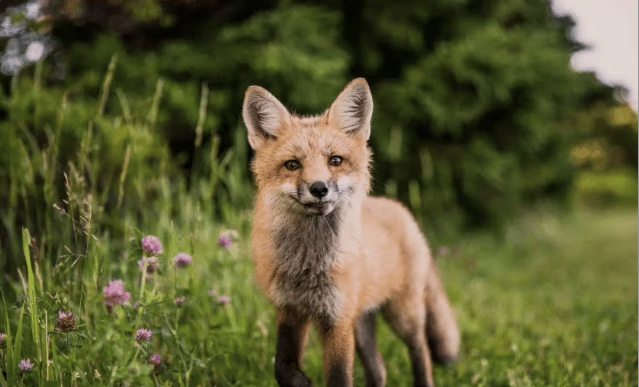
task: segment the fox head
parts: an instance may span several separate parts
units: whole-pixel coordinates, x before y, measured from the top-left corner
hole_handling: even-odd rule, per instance
[[[246,92],[243,107],[243,118],[247,128],[249,142],[255,153],[252,166],[258,188],[258,195],[264,195],[271,208],[288,211],[309,216],[326,215],[358,198],[362,198],[368,193],[370,186],[369,166],[371,153],[366,143],[370,135],[373,103],[368,84],[362,77],[350,82],[338,96],[327,111],[320,115],[311,117],[301,117],[290,113],[273,95],[263,88],[256,86],[249,87]]]

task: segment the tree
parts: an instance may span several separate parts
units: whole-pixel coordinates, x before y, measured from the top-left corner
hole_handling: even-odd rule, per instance
[[[51,0],[53,12],[53,35],[60,43],[58,60],[66,63],[67,72],[62,85],[70,90],[70,98],[99,95],[103,71],[115,53],[119,60],[113,81],[132,99],[146,105],[158,78],[164,79],[163,98],[157,121],[175,154],[187,154],[185,165],[197,163],[192,157],[201,87],[209,85],[205,141],[218,134],[223,150],[241,142],[240,106],[245,87],[255,83],[266,87],[297,113],[321,113],[348,80],[360,75],[368,78],[375,100],[372,145],[375,151],[374,192],[398,197],[439,229],[483,225],[501,226],[515,213],[539,198],[567,198],[579,168],[570,156],[572,147],[588,130],[578,117],[602,101],[616,107],[615,90],[571,69],[569,62],[571,54],[583,46],[571,38],[572,19],[554,16],[548,1],[435,0],[431,1],[333,0],[261,2],[258,9],[250,2],[199,0],[178,1],[142,0],[130,2]],[[116,112],[122,107],[112,98],[106,108]]]

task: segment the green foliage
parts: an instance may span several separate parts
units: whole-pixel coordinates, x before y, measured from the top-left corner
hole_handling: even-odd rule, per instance
[[[240,334],[239,328],[255,322],[247,315],[236,316],[207,293],[214,286],[221,293],[231,294],[232,278],[244,278],[245,295],[253,292],[247,254],[240,261],[236,250],[222,250],[215,242],[224,222],[247,234],[248,215],[237,208],[246,208],[253,193],[247,187],[245,138],[237,137],[238,144],[221,153],[217,135],[198,145],[189,177],[177,170],[166,141],[154,126],[162,106],[163,81],[159,80],[143,111],[132,109],[125,92],[111,92],[112,76],[118,67],[113,59],[102,82],[97,102],[80,98],[71,91],[63,92],[54,85],[41,86],[38,67],[34,80],[24,76],[13,80],[13,93],[0,101],[8,113],[8,119],[0,123],[3,140],[0,159],[1,184],[9,189],[1,192],[5,205],[0,212],[3,231],[2,287],[3,301],[0,315],[5,316],[0,332],[9,334],[0,347],[1,370],[7,373],[0,385],[44,385],[45,381],[71,385],[149,385],[157,378],[180,385],[219,378],[219,374],[202,373],[203,367],[214,363],[225,378],[234,363],[229,355],[238,351],[233,338]],[[166,242],[160,274],[136,285],[141,231],[158,235]],[[101,293],[109,280],[122,278],[140,306],[136,312],[131,303],[108,314]],[[58,310],[74,311],[78,329],[68,333],[55,330]],[[179,251],[187,251],[195,257],[194,267],[177,272],[171,258]],[[156,346],[135,344],[135,330],[142,325],[154,329]],[[162,354],[165,364],[154,372],[147,359],[154,350]],[[205,344],[200,337],[183,333],[197,330],[223,337]],[[18,369],[18,361],[29,357],[36,365],[28,373]],[[188,321],[204,320],[211,324],[206,330],[194,329]],[[173,299],[185,295],[188,301],[178,310]],[[116,95],[120,106],[117,112],[113,106],[103,110]],[[29,226],[21,231],[12,228],[22,224]],[[205,299],[211,308],[199,309]],[[236,154],[240,160],[229,163]]]
[[[578,213],[572,222],[534,214],[508,227],[515,214],[527,211],[535,200],[569,196],[576,178],[579,195],[620,202],[636,200],[636,117],[613,98],[613,89],[600,84],[591,74],[575,74],[569,68],[569,54],[578,46],[567,38],[571,21],[554,17],[547,2],[443,1],[395,3],[377,0],[262,3],[259,10],[244,2],[179,1],[174,9],[167,1],[147,0],[114,4],[114,14],[98,12],[112,3],[96,1],[92,9],[65,0],[67,14],[52,20],[54,37],[62,44],[59,54],[16,77],[0,79],[0,202],[0,259],[3,332],[9,334],[0,350],[0,385],[46,385],[272,385],[272,359],[275,343],[273,311],[254,289],[247,243],[252,195],[248,163],[250,156],[239,112],[245,88],[253,83],[264,86],[299,114],[318,113],[328,106],[348,79],[364,75],[372,86],[375,102],[372,145],[375,153],[375,191],[405,200],[430,229],[429,240],[442,240],[466,225],[490,225],[503,230],[504,246],[482,235],[462,239],[455,258],[440,261],[453,304],[458,308],[466,349],[459,366],[435,371],[443,385],[636,385],[636,283],[629,259],[636,256],[636,213]],[[409,366],[404,349],[383,325],[379,341],[388,366],[389,385],[406,385]],[[165,242],[159,272],[140,281],[140,237],[154,233]],[[112,279],[122,279],[140,307],[118,306],[110,314],[103,303],[102,289]],[[312,335],[305,364],[314,381],[322,381],[322,360],[317,337]],[[228,227],[238,229],[242,240],[230,251],[216,246],[216,235]],[[78,328],[68,333],[55,331],[57,310],[73,310]],[[181,250],[194,256],[194,264],[178,271],[170,259]],[[135,343],[138,326],[154,330],[151,343]],[[37,366],[26,374],[18,370],[18,360],[29,357]],[[232,296],[231,304],[223,308],[209,290]],[[161,354],[164,364],[157,369],[147,363],[153,352]],[[66,77],[58,78],[59,61],[66,63]],[[363,383],[361,368],[356,368],[356,386]],[[183,306],[173,302],[179,296],[187,297]]]
[[[338,36],[339,14],[319,8],[299,5],[257,14],[241,23],[225,25],[213,30],[201,28],[199,40],[188,41],[176,39],[165,41],[156,51],[128,52],[123,42],[112,35],[101,35],[95,42],[74,44],[69,51],[69,88],[95,94],[101,82],[101,70],[113,54],[117,54],[120,64],[113,80],[130,95],[138,97],[152,86],[148,83],[160,77],[165,80],[163,108],[159,113],[158,123],[169,139],[182,146],[183,151],[190,149],[184,144],[192,142],[194,123],[197,118],[200,86],[202,82],[211,86],[204,126],[221,134],[224,145],[228,146],[232,133],[240,124],[240,108],[245,89],[252,84],[260,84],[283,98],[287,104],[305,112],[317,111],[318,106],[325,108],[348,79],[345,74],[348,57],[343,49],[333,44]],[[295,23],[281,23],[292,19]]]
[[[574,163],[579,169],[579,175],[576,182],[576,194],[577,198],[591,205],[606,206],[614,206],[620,204],[636,204],[637,198],[637,114],[627,105],[620,105],[602,100],[598,100],[592,108],[577,115],[573,118],[575,125],[579,128],[578,139],[571,147],[570,155]]]
[[[607,206],[624,205],[636,205],[637,201],[637,185],[638,185],[636,173],[633,174],[626,170],[604,172],[588,171],[582,172],[579,176],[576,183],[576,190],[579,199],[591,205]]]
[[[199,161],[192,155],[202,83],[209,86],[203,140],[217,133],[221,150],[229,149],[241,127],[240,108],[244,90],[251,84],[263,85],[299,114],[318,113],[327,107],[349,78],[366,76],[374,92],[375,108],[372,143],[375,153],[374,192],[397,197],[406,202],[439,233],[476,225],[502,228],[518,210],[541,198],[568,198],[578,169],[569,154],[570,148],[592,124],[576,118],[600,102],[614,107],[613,88],[603,86],[587,74],[573,73],[568,62],[571,54],[579,45],[568,38],[572,21],[554,16],[547,2],[448,1],[393,3],[376,0],[343,3],[332,1],[263,3],[264,9],[252,9],[242,2],[226,5],[235,19],[225,19],[204,0],[191,3],[189,10],[168,7],[164,1],[150,1],[170,23],[158,23],[160,16],[138,18],[133,11],[148,2],[134,2],[118,11],[135,20],[125,40],[108,31],[121,32],[107,15],[95,22],[100,26],[94,40],[73,38],[93,30],[65,25],[56,32],[68,44],[65,53],[69,72],[64,84],[71,92],[88,97],[98,94],[104,68],[114,53],[120,59],[113,81],[134,105],[130,110],[147,109],[156,78],[164,79],[162,107],[158,112],[156,128],[167,138],[173,155],[182,167]],[[153,40],[144,31],[149,22],[166,33]],[[117,111],[121,102],[111,97],[105,111]],[[200,15],[206,8],[211,16]]]
[[[71,257],[76,260],[86,256],[91,247],[92,235],[106,235],[117,240],[123,236],[133,220],[139,228],[156,223],[160,209],[176,216],[182,216],[179,194],[184,196],[184,190],[203,200],[200,216],[223,217],[229,213],[217,205],[246,207],[253,196],[247,186],[248,174],[245,139],[233,138],[239,143],[232,150],[220,151],[217,136],[210,136],[194,153],[197,163],[192,166],[191,179],[178,169],[166,140],[157,129],[163,99],[161,79],[143,101],[131,100],[124,91],[110,92],[110,80],[117,67],[114,60],[99,90],[97,103],[72,90],[65,90],[52,84],[42,88],[38,70],[34,79],[22,76],[13,80],[10,96],[0,96],[0,107],[6,111],[7,119],[0,122],[0,184],[9,188],[0,192],[0,200],[7,204],[0,209],[0,219],[3,231],[0,235],[0,243],[4,248],[7,259],[0,260],[0,270],[9,270],[23,263],[20,231],[23,226],[31,230],[32,239],[30,243],[37,251],[36,259],[59,263]],[[239,157],[231,166],[229,162],[234,154]],[[91,262],[89,268],[98,270]],[[103,105],[110,106],[103,112]]]
[[[433,167],[431,173],[424,177],[422,195],[429,199],[424,209],[428,219],[440,224],[449,222],[502,225],[523,204],[548,195],[566,195],[575,170],[568,156],[567,147],[576,137],[574,129],[567,127],[564,122],[577,107],[578,93],[573,89],[581,80],[568,66],[570,52],[564,35],[565,31],[544,5],[528,2],[466,4],[458,15],[449,16],[447,22],[456,28],[445,29],[443,34],[436,33],[441,24],[430,26],[427,22],[442,16],[437,14],[423,14],[424,32],[430,39],[431,48],[427,50],[422,46],[407,49],[416,57],[401,70],[399,79],[383,80],[377,90],[377,124],[374,138],[378,144],[387,143],[395,133],[382,129],[395,126],[403,133],[403,155],[428,154]],[[402,184],[416,174],[414,158],[404,157],[386,165],[383,173],[391,175]],[[377,157],[388,158],[388,152],[381,146]],[[462,218],[450,219],[449,213],[461,214]],[[469,14],[482,15],[487,18],[473,19]],[[405,21],[394,19],[399,24]]]

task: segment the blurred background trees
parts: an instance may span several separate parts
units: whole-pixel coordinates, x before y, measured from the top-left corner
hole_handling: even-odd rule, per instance
[[[211,198],[210,216],[233,216],[228,207],[244,208],[251,204],[249,154],[239,111],[245,89],[253,83],[267,88],[296,113],[309,114],[324,111],[349,79],[361,76],[369,81],[376,101],[371,144],[374,150],[374,193],[397,197],[412,208],[436,238],[470,227],[492,227],[499,230],[508,220],[532,204],[550,200],[567,206],[577,193],[591,201],[608,203],[622,200],[636,204],[637,116],[619,97],[624,90],[601,84],[592,73],[575,73],[570,66],[570,54],[584,47],[570,38],[571,18],[554,16],[547,1],[440,0],[391,2],[379,0],[334,1],[119,0],[34,0],[5,11],[0,34],[5,46],[2,62],[4,75],[0,76],[1,185],[0,200],[11,205],[0,211],[4,236],[16,231],[17,224],[38,225],[38,210],[26,203],[47,204],[47,195],[65,193],[64,174],[72,163],[78,174],[88,174],[78,162],[78,149],[91,148],[104,165],[89,178],[95,189],[104,191],[104,214],[122,206],[133,208],[153,202],[161,189],[152,183],[160,172],[173,186],[188,187],[194,195],[200,180],[211,179],[211,169],[224,175]],[[28,165],[38,151],[49,154],[57,176],[49,183]],[[123,168],[133,177],[117,185]],[[136,139],[134,151],[125,147],[125,140]],[[42,42],[41,51],[30,49],[31,42]],[[135,134],[131,128],[141,126],[150,130]],[[29,65],[42,57],[47,57],[36,66]],[[114,68],[105,81],[110,62]],[[58,140],[52,149],[52,132]],[[10,237],[0,241],[11,246]]]

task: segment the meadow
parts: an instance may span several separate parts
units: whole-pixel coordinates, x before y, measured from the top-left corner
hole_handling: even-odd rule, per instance
[[[34,78],[13,78],[13,93],[0,100],[10,113],[0,124],[4,141],[0,143],[7,202],[0,212],[3,230],[0,266],[6,269],[0,284],[2,299],[0,306],[0,386],[274,386],[273,367],[275,335],[273,310],[253,285],[249,245],[252,188],[249,182],[245,128],[235,128],[233,144],[221,152],[217,133],[202,133],[207,109],[201,108],[195,125],[196,141],[190,170],[180,169],[156,127],[164,83],[158,80],[154,95],[142,100],[130,100],[120,89],[111,90],[111,65],[96,102],[73,98],[73,93],[42,90],[37,66]],[[487,230],[456,234],[442,233],[422,218],[463,333],[463,352],[458,364],[434,371],[437,386],[637,386],[637,207],[595,209],[577,205],[572,212],[547,209],[521,211],[499,235]],[[378,337],[388,372],[388,386],[410,386],[410,367],[405,349],[381,322]],[[313,333],[305,358],[305,370],[318,386],[323,384],[320,344]],[[363,373],[357,364],[355,385],[363,385]]]
[[[240,231],[236,237],[224,232],[219,240],[220,226],[204,220],[189,230],[178,230],[162,222],[151,232],[162,236],[163,249],[157,269],[141,282],[139,234],[130,232],[130,255],[104,258],[104,268],[97,277],[76,273],[77,282],[59,280],[59,273],[75,270],[70,260],[54,269],[27,257],[18,300],[3,298],[3,320],[4,344],[0,350],[6,373],[0,380],[2,386],[274,386],[273,361],[275,344],[274,313],[252,283],[252,268],[248,250],[249,213],[240,213],[233,227]],[[435,375],[438,386],[637,386],[637,233],[636,210],[595,211],[583,210],[571,215],[556,216],[543,211],[521,219],[509,231],[505,241],[496,242],[492,236],[478,234],[461,237],[456,245],[436,247],[438,262],[463,332],[463,354],[458,363],[449,367],[437,367]],[[410,366],[404,346],[380,323],[379,340],[388,371],[388,386],[410,385]],[[306,356],[306,370],[317,385],[322,385],[321,349],[315,334],[311,335]],[[110,314],[104,289],[112,279],[121,279],[130,297],[123,305],[115,303]],[[182,267],[171,258],[179,251],[189,251],[193,263]],[[58,316],[58,310],[73,312],[74,325],[71,330]],[[17,362],[28,357],[35,366],[26,372],[20,369]],[[139,337],[138,328],[152,330],[150,341]],[[363,373],[357,364],[355,385],[363,385]]]

